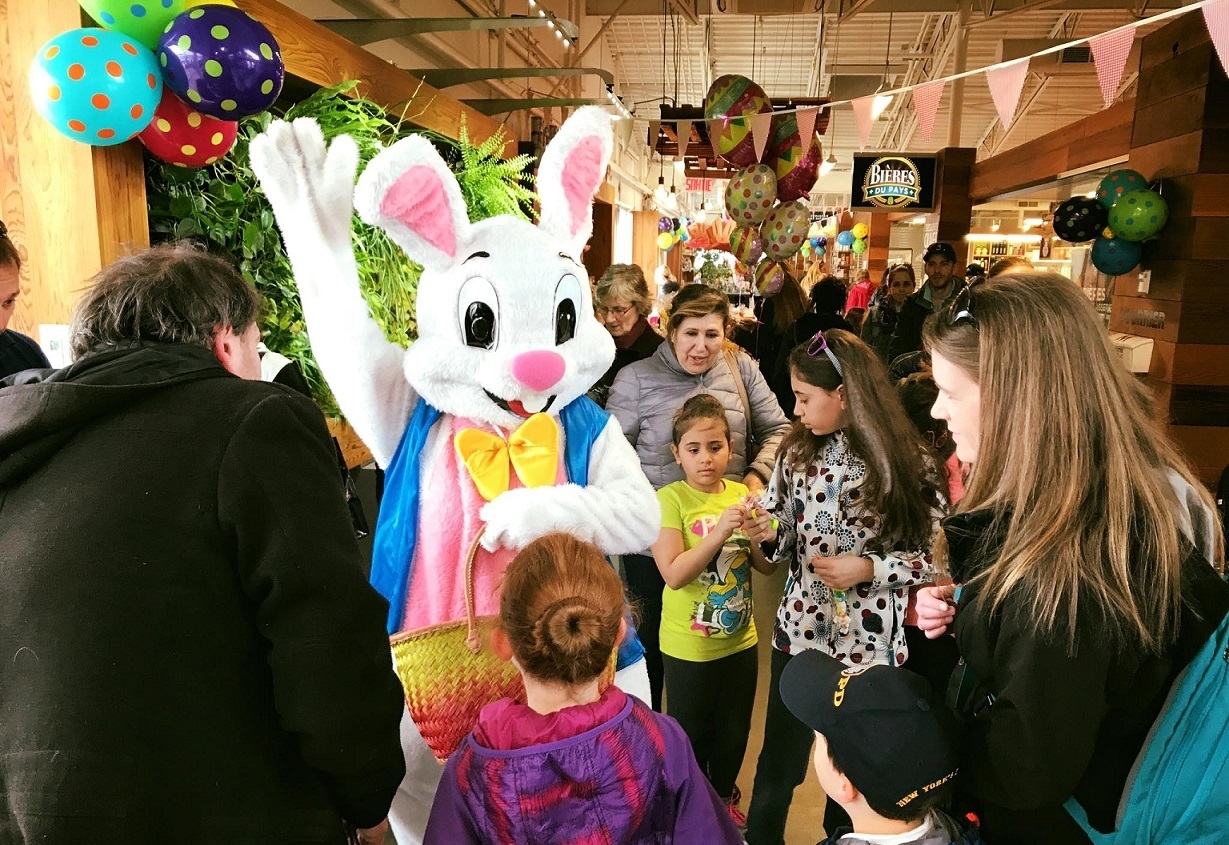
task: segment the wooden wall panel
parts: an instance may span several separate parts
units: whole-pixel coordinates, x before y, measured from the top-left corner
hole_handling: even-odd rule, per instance
[[[1170,178],[1179,177],[1200,172],[1204,136],[1201,131],[1186,131],[1190,127],[1184,127],[1184,133],[1152,144],[1130,148],[1128,166],[1152,178]]]
[[[641,268],[649,285],[650,293],[656,296],[654,274],[659,262],[656,243],[659,214],[653,211],[633,211],[633,262]]]
[[[1193,466],[1200,479],[1210,486],[1215,485],[1225,466],[1229,465],[1229,426],[1170,426],[1169,431],[1171,437]]]
[[[95,196],[101,267],[121,257],[150,246],[149,219],[146,196],[143,148],[139,143],[132,142],[110,147],[93,147],[93,159],[96,192]]]
[[[1169,63],[1191,50],[1195,50],[1211,42],[1202,15],[1196,14],[1186,14],[1175,19],[1161,29],[1145,38],[1140,48],[1140,74],[1164,63]]]
[[[1224,362],[1229,359],[1229,345],[1199,344],[1179,344],[1163,341],[1155,341],[1149,374],[1150,378],[1174,384],[1218,386],[1229,386],[1229,368],[1224,367]]]

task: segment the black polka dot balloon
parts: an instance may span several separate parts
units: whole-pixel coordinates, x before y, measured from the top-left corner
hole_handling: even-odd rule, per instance
[[[1053,225],[1055,235],[1069,242],[1078,243],[1090,241],[1098,237],[1107,224],[1108,216],[1106,209],[1095,199],[1081,196],[1072,198],[1062,203],[1054,213]]]

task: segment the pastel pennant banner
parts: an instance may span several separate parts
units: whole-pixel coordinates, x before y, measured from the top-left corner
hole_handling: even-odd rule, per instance
[[[859,150],[865,149],[869,140],[873,124],[872,113],[874,97],[868,96],[852,100],[851,105],[854,113],[859,139]]]
[[[690,136],[693,122],[690,120],[680,120],[677,125],[678,152],[677,159],[682,160],[686,155],[687,148],[690,142]]]
[[[751,129],[756,160],[761,161],[771,134],[771,128],[773,112],[754,114],[751,119]]]
[[[945,86],[943,79],[913,88],[912,94],[914,107],[918,123],[918,128],[922,138],[926,141],[930,140],[937,111]]]
[[[1029,66],[1029,57],[1001,67],[990,68],[986,72],[989,89],[1003,127],[1007,129],[1011,125],[1027,75]]]
[[[1105,106],[1109,106],[1114,102],[1126,65],[1134,39],[1134,29],[1112,31],[1095,36],[1088,41],[1095,64],[1100,88]]]
[[[814,130],[819,111],[819,108],[805,108],[798,111],[796,117],[799,133],[801,143],[804,150],[808,148],[807,145],[814,134]]]

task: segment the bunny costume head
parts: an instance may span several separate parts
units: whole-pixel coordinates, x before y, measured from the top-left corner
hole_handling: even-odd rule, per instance
[[[471,226],[457,181],[426,138],[408,137],[378,156],[360,178],[354,202],[363,220],[382,229],[424,268],[418,295],[419,338],[405,356],[405,376],[425,400],[446,413],[514,427],[533,413],[556,411],[581,396],[608,368],[615,353],[612,339],[594,316],[587,272],[579,258],[592,230],[592,196],[604,178],[612,147],[609,119],[603,110],[582,109],[562,127],[543,155],[536,182],[542,203],[539,225],[509,217],[492,218]]]

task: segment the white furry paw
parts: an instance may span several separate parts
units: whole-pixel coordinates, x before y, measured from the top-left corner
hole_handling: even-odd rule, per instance
[[[329,251],[349,253],[354,185],[359,153],[355,141],[348,136],[338,136],[327,148],[318,123],[310,118],[300,118],[290,123],[275,120],[267,130],[252,141],[250,151],[252,167],[271,205],[292,259],[303,259],[322,246]]]
[[[549,487],[545,488],[520,488],[503,493],[482,507],[480,516],[486,526],[480,543],[490,552],[501,546],[512,549],[519,549],[541,536],[556,530],[569,530],[568,526],[562,523],[553,504],[554,496],[558,488]]]

